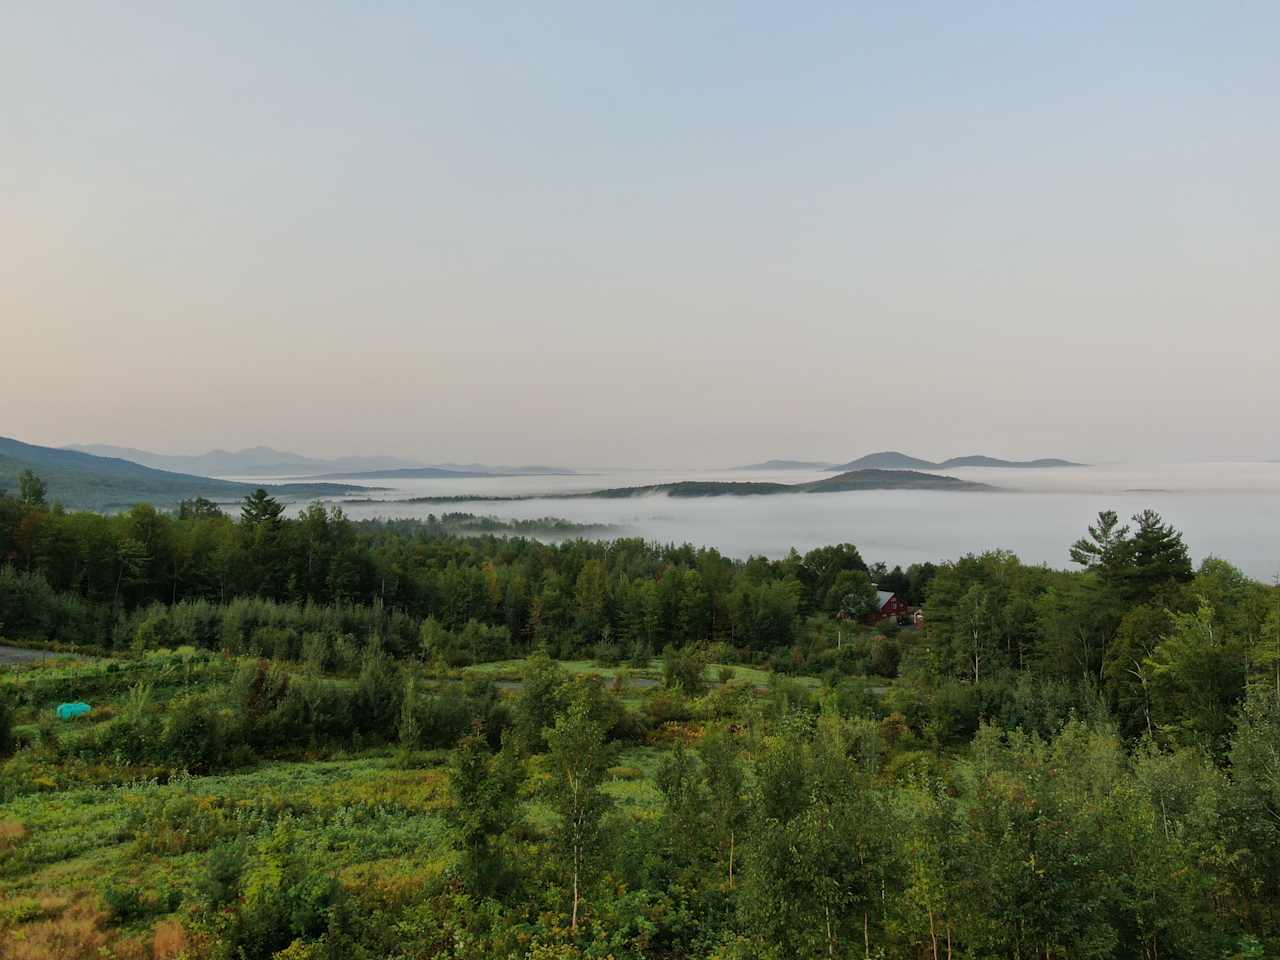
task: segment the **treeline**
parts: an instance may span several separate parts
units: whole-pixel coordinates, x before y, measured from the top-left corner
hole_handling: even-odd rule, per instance
[[[199,600],[222,605],[248,596],[296,608],[374,609],[418,622],[431,618],[447,630],[462,631],[471,623],[506,629],[514,652],[544,647],[561,658],[611,647],[615,656],[648,656],[667,646],[719,641],[760,656],[792,645],[810,616],[864,613],[872,581],[918,604],[936,568],[931,563],[903,569],[867,564],[852,544],[825,547],[775,561],[759,558],[736,562],[715,550],[649,543],[637,539],[549,544],[519,537],[451,536],[451,524],[436,521],[350,521],[340,509],[314,504],[289,519],[278,503],[261,491],[245,500],[237,521],[207,501],[190,501],[172,516],[143,505],[115,517],[53,508],[0,495],[0,561],[14,571],[0,588],[0,629],[8,634],[105,645],[131,641],[130,631],[116,629],[122,618],[157,604],[173,607]],[[401,654],[400,631],[392,629],[387,649]],[[48,591],[16,578],[36,574],[48,585]]]
[[[1005,684],[1010,676],[1030,675],[1040,681],[1084,682],[1102,693],[1122,733],[1131,737],[1142,734],[1202,748],[1221,758],[1225,754],[1235,712],[1250,687],[1265,687],[1280,695],[1280,589],[1253,580],[1224,560],[1209,558],[1194,570],[1180,534],[1153,512],[1145,511],[1124,525],[1113,512],[1104,512],[1069,554],[1084,569],[1072,573],[1023,564],[1010,553],[993,552],[943,565],[927,591],[928,643],[904,650],[901,672],[935,685],[946,679],[962,680],[968,697],[980,701],[984,687]]]
[[[713,646],[726,658],[834,679],[868,673],[914,681],[892,691],[911,723],[930,713],[946,730],[941,740],[970,737],[982,719],[1017,711],[1030,677],[1045,716],[1086,709],[1091,698],[1103,697],[1126,737],[1146,733],[1198,744],[1221,757],[1234,710],[1250,685],[1269,683],[1280,691],[1280,592],[1213,558],[1194,569],[1180,534],[1150,510],[1125,524],[1108,512],[1069,550],[1077,571],[1027,565],[1003,551],[892,570],[866,563],[854,545],[842,544],[776,559],[731,560],[713,550],[624,539],[547,544],[519,537],[453,536],[437,521],[350,521],[340,510],[312,504],[292,520],[262,491],[246,498],[237,521],[206,501],[188,502],[173,516],[142,506],[117,516],[65,512],[31,501],[0,496],[0,634],[120,649],[186,645],[311,663],[321,670],[356,671],[362,649],[373,637],[391,657],[422,655],[456,666],[547,650],[553,657],[644,662],[668,647]],[[899,638],[890,624],[871,636],[844,625],[866,612],[873,581],[912,603],[925,603],[927,630]]]

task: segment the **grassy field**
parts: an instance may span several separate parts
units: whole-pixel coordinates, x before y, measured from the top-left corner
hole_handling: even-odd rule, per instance
[[[659,681],[662,675],[662,659],[652,658],[643,669],[628,665],[606,666],[590,660],[559,661],[560,667],[570,674],[597,676],[607,680],[612,680],[619,676]],[[708,677],[715,683],[725,671],[731,679],[747,681],[758,687],[767,687],[773,674],[767,671],[747,666],[712,663],[708,665]],[[518,681],[528,663],[527,659],[521,658],[480,664],[466,668],[467,673],[493,677],[497,679]],[[796,682],[816,690],[822,682],[814,677],[795,677]]]
[[[150,956],[152,932],[200,897],[216,849],[239,838],[256,843],[282,829],[300,837],[332,867],[344,884],[424,886],[437,882],[459,856],[442,812],[447,802],[447,751],[420,751],[407,757],[389,746],[282,760],[265,760],[221,774],[197,777],[175,771],[79,761],[64,753],[59,759],[37,746],[50,727],[65,747],[122,713],[134,684],[144,680],[160,702],[205,685],[225,683],[237,664],[221,656],[169,650],[133,660],[58,657],[0,668],[0,691],[15,707],[15,729],[28,746],[0,767],[0,788],[9,799],[0,809],[0,952],[36,931],[83,925],[82,938],[106,937],[118,957]],[[654,775],[668,746],[631,746],[618,754],[605,789],[622,814],[638,814],[660,803]],[[556,818],[537,792],[538,758],[533,759],[523,801],[526,822],[535,833],[551,829]],[[58,702],[83,698],[94,706],[91,715],[71,721],[53,721]],[[507,661],[470,670],[487,677],[519,676],[523,661]],[[567,673],[617,676],[618,670],[580,661],[562,664]],[[647,691],[629,691],[625,701],[643,697]],[[657,662],[647,676],[657,678]]]

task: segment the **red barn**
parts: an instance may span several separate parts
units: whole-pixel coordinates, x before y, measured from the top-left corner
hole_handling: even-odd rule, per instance
[[[877,597],[878,609],[867,617],[868,622],[874,623],[892,618],[896,622],[899,618],[906,617],[910,611],[908,605],[893,593],[887,591],[877,590]]]

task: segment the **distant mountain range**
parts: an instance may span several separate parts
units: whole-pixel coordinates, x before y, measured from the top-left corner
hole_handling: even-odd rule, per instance
[[[789,470],[827,470],[832,468],[833,464],[826,462],[779,459],[774,459],[760,463],[750,464],[733,468],[738,471]]]
[[[488,465],[476,463],[462,464],[442,463],[431,466],[453,472],[470,472],[482,475],[507,476],[578,476],[578,471],[569,468],[543,465]]]
[[[828,470],[845,472],[865,469],[930,471],[972,467],[999,468],[1025,468],[1074,467],[1087,465],[1057,458],[1045,458],[1023,461],[1007,460],[981,455],[972,455],[952,458],[938,462],[926,460],[895,451],[883,451],[866,455],[843,464],[808,461],[786,460],[773,460],[734,469],[743,470]]]
[[[407,479],[492,478],[507,476],[565,476],[574,475],[574,471],[561,468],[532,466],[524,467],[486,467],[482,465],[432,466],[361,472],[336,472],[301,478],[311,480],[388,480]]]
[[[243,483],[157,469],[121,458],[98,456],[79,451],[31,445],[9,438],[0,438],[0,489],[16,495],[19,475],[28,468],[47,482],[49,501],[57,500],[67,507],[105,510],[122,509],[144,501],[159,507],[172,507],[182,500],[198,497],[224,501],[235,500],[256,489],[258,484]],[[340,496],[369,489],[349,484],[307,483],[261,485],[270,493],[283,499],[295,499],[322,496]]]
[[[562,468],[539,466],[488,466],[480,464],[447,464],[429,465],[419,461],[387,456],[346,456],[329,459],[315,458],[262,446],[233,451],[217,449],[198,455],[172,455],[104,444],[74,444],[63,449],[104,457],[122,459],[155,469],[215,477],[231,476],[363,479],[399,476],[446,477],[450,476],[571,475],[573,471]],[[439,471],[418,474],[397,472],[414,470]]]

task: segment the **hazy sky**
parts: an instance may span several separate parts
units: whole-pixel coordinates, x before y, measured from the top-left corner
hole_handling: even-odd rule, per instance
[[[0,433],[37,443],[110,442],[176,453],[263,443],[311,454],[396,453],[435,460],[550,461],[581,465],[723,465],[775,456],[847,457],[890,446],[936,457],[971,452],[1109,459],[1280,457],[1280,3],[949,3],[84,3],[20,0],[0,4]]]

